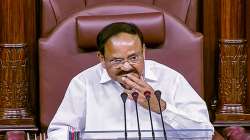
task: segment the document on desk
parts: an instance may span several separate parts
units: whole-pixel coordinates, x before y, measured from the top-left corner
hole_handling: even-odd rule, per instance
[[[86,131],[82,132],[74,130],[75,129],[70,129],[69,136],[69,140],[115,140],[119,140],[123,139],[124,140],[125,135],[124,134],[124,130],[103,131]],[[213,135],[213,130],[207,129],[186,129],[176,130],[170,129],[172,130],[166,130],[167,134],[167,139],[170,140],[192,140],[211,140]],[[130,140],[138,140],[138,130],[128,130],[127,133],[127,139]],[[152,140],[152,134],[151,130],[141,130],[141,138],[144,140]],[[155,134],[155,140],[163,140],[164,138],[164,134],[163,130],[154,130]]]

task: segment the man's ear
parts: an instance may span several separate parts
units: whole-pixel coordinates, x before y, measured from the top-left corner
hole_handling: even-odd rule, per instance
[[[105,69],[105,63],[104,56],[101,52],[97,52],[97,56],[100,62]]]
[[[143,45],[143,57],[145,60],[145,55],[146,51],[145,53],[146,49],[146,46],[144,42]]]

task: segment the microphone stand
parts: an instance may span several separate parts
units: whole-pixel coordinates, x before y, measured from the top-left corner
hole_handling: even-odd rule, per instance
[[[159,105],[160,113],[162,124],[164,136],[165,140],[167,140],[167,137],[164,124],[162,113],[161,104],[160,106],[161,95],[161,91],[157,90],[154,92],[154,93],[157,99]]]
[[[126,117],[126,104],[125,104],[127,99],[127,95],[128,97],[127,93],[123,92],[121,95],[121,96],[123,103],[124,107],[123,105],[124,109],[124,121],[125,131],[124,135],[125,133],[125,140],[127,140],[127,130]]]
[[[138,134],[139,140],[141,140],[141,134],[139,121],[138,110],[137,105],[137,101],[139,94],[137,92],[133,92],[132,95],[133,99],[135,103],[136,110],[137,120],[138,130]]]
[[[148,104],[148,108],[149,112],[151,125],[152,135],[153,140],[155,140],[155,136],[153,126],[151,112],[150,100],[151,94],[149,91],[145,91],[144,94],[144,95],[146,99]]]

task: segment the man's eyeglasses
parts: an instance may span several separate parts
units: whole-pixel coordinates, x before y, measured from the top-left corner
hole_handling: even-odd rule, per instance
[[[133,55],[127,58],[127,60],[122,58],[118,58],[112,59],[109,61],[108,61],[111,65],[112,67],[117,68],[118,68],[125,64],[125,62],[127,62],[132,65],[137,64],[142,60],[143,56],[140,54],[135,54],[137,55]]]

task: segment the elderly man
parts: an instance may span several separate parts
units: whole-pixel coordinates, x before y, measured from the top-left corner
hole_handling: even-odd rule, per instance
[[[150,104],[152,112],[152,121],[155,129],[162,129],[160,112],[156,96],[153,94],[156,89],[162,91],[162,95],[160,101],[165,126],[169,129],[187,129],[191,128],[202,129],[214,129],[209,120],[207,108],[205,103],[189,84],[182,75],[166,66],[151,60],[145,60],[145,46],[143,40],[143,36],[140,30],[134,24],[122,23],[118,22],[107,26],[99,33],[97,38],[98,50],[97,56],[100,61],[100,63],[82,72],[73,78],[69,85],[64,98],[48,129],[48,133],[49,139],[59,139],[57,140],[67,139],[68,129],[69,126],[77,130],[83,131],[123,130],[124,126],[123,109],[123,105],[120,94],[124,92],[128,94],[128,99],[126,103],[127,121],[127,128],[130,130],[137,130],[137,125],[135,105],[131,93],[135,92],[139,93],[138,100],[138,111],[140,124],[140,128],[146,130],[150,130],[151,126],[148,113],[148,106],[146,98],[144,96],[144,92],[151,92]]]

